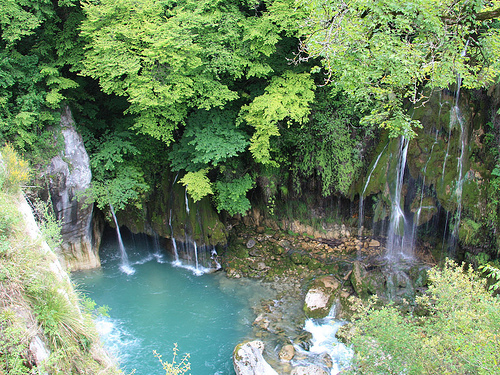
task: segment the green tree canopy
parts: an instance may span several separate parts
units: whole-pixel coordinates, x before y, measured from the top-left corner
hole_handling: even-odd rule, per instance
[[[84,10],[87,17],[82,26],[82,35],[87,39],[88,45],[84,62],[85,68],[84,73],[98,80],[104,92],[126,96],[130,103],[129,112],[137,115],[136,128],[169,144],[174,138],[173,131],[184,122],[191,109],[209,109],[223,106],[239,97],[234,82],[243,78],[264,77],[273,72],[267,58],[275,51],[275,45],[280,39],[276,26],[265,17],[258,17],[257,4],[225,0],[217,1],[207,1],[183,0],[178,2],[168,1],[103,0],[84,4]]]
[[[346,2],[342,0],[302,0],[300,5],[306,8],[310,18],[306,22],[309,32],[303,43],[303,55],[298,59],[321,58],[327,73],[327,81],[347,92],[353,100],[372,103],[374,110],[363,120],[389,129],[392,135],[403,134],[409,136],[414,134],[413,127],[418,126],[404,110],[405,103],[424,104],[433,89],[447,88],[460,78],[462,86],[468,88],[486,87],[495,81],[500,69],[500,37],[496,12],[489,12],[492,5],[498,7],[499,3],[480,0],[412,0],[408,1],[390,0],[371,1],[357,0]]]

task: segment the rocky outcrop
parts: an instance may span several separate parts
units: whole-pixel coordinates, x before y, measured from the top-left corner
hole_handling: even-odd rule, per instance
[[[56,217],[61,223],[62,243],[60,247],[60,253],[64,265],[70,270],[89,269],[99,267],[100,263],[98,254],[99,236],[92,244],[92,219],[93,205],[87,205],[82,194],[90,185],[91,179],[91,173],[89,157],[85,149],[81,135],[76,131],[70,108],[66,105],[61,112],[60,131],[64,140],[64,150],[58,155],[53,158],[45,174],[48,179],[50,196]]]
[[[233,363],[236,375],[279,375],[266,361],[263,357],[264,345],[262,341],[257,340],[237,345],[233,354]]]

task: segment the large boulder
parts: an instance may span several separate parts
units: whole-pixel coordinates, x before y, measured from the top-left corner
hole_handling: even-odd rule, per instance
[[[340,288],[340,282],[332,276],[324,276],[315,280],[307,293],[305,298],[304,311],[307,316],[313,318],[322,318],[328,315],[330,311],[338,291]]]
[[[256,340],[237,345],[233,353],[233,364],[236,375],[279,375],[266,361],[263,357],[264,345],[262,341]]]
[[[46,172],[48,179],[50,196],[56,217],[61,223],[62,244],[60,246],[61,261],[70,271],[95,268],[100,266],[100,260],[98,255],[99,237],[92,244],[92,221],[93,205],[85,204],[85,198],[81,195],[90,185],[92,175],[89,157],[85,149],[81,135],[76,131],[73,118],[69,107],[65,106],[61,112],[60,131],[64,140],[64,149],[56,156],[52,160]]]

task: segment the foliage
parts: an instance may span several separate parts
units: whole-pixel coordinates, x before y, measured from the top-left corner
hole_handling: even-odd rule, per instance
[[[428,312],[425,316],[403,315],[393,306],[385,306],[377,310],[373,305],[367,308],[355,323],[357,331],[353,344],[356,351],[355,373],[374,374],[401,373],[412,374],[432,374],[455,373],[493,374],[498,373],[499,351],[498,331],[500,322],[500,300],[485,289],[485,281],[471,268],[466,269],[464,265],[460,266],[448,259],[443,269],[435,268],[429,271],[430,286],[427,294],[417,299],[417,303]]]
[[[490,264],[484,264],[479,267],[479,269],[486,273],[486,277],[490,278],[494,281],[493,282],[488,288],[492,291],[497,291],[500,287],[500,269]]]
[[[320,58],[329,76],[327,80],[346,92],[353,100],[372,103],[372,113],[365,117],[365,122],[377,124],[389,130],[392,136],[403,135],[410,137],[415,135],[414,130],[418,125],[404,110],[405,103],[422,104],[427,100],[429,91],[449,86],[457,82],[458,75],[462,86],[468,88],[485,87],[493,83],[499,72],[500,38],[499,30],[491,16],[480,12],[492,3],[481,0],[470,1],[466,0],[454,1],[414,0],[403,3],[395,0],[371,1],[357,0],[346,3],[340,0],[304,0],[299,3],[305,7],[309,17],[306,24],[309,28],[303,42],[303,55],[298,59]],[[496,0],[493,5],[498,6]]]
[[[18,155],[10,144],[6,144],[0,151],[0,187],[13,192],[17,192],[21,189],[22,185],[26,184],[30,175],[30,170],[27,162]]]
[[[184,177],[180,179],[179,183],[185,186],[188,193],[192,198],[196,202],[200,200],[205,196],[213,194],[212,187],[210,181],[206,175],[209,170],[207,169],[203,169],[196,172],[188,172]]]
[[[34,212],[35,218],[43,239],[52,250],[54,250],[62,243],[61,228],[61,224],[60,220],[57,220],[53,211],[51,202],[45,202],[36,197],[32,202],[25,195],[25,197],[29,202],[31,207]]]
[[[127,132],[123,132],[117,131],[112,133],[107,131],[98,139],[91,137],[87,138],[86,146],[92,151],[90,163],[93,175],[93,182],[91,188],[87,190],[84,194],[88,198],[88,202],[95,201],[99,208],[103,209],[111,204],[117,211],[125,208],[127,204],[134,204],[139,205],[143,194],[148,191],[149,187],[144,178],[144,174],[141,169],[134,164],[133,158],[139,155],[139,151],[135,145],[130,140],[131,135]]]
[[[185,354],[179,363],[175,362],[178,355],[178,350],[177,343],[174,343],[173,353],[173,357],[171,362],[165,361],[162,360],[162,356],[155,351],[152,352],[158,359],[162,366],[163,370],[165,370],[167,375],[180,375],[184,374],[190,370],[190,365],[189,360],[190,354]]]
[[[187,118],[187,124],[181,139],[174,145],[169,155],[172,165],[172,171],[184,170],[188,172],[194,172],[207,166],[216,166],[230,158],[235,157],[242,153],[248,145],[248,135],[235,127],[236,118],[237,114],[235,110],[227,108],[223,109],[200,110],[196,111]]]
[[[290,132],[284,136],[287,150],[293,157],[292,168],[295,191],[300,192],[300,182],[319,177],[321,184],[321,192],[324,197],[336,193],[347,195],[353,182],[359,175],[362,165],[361,156],[362,142],[370,138],[367,129],[359,126],[359,120],[360,114],[355,110],[353,105],[343,95],[332,95],[323,88],[318,94],[319,100],[313,107],[313,113],[307,127]]]
[[[0,357],[0,372],[13,375],[22,375],[30,373],[29,369],[24,365],[24,359],[23,357],[28,348],[28,343],[23,331],[20,327],[19,319],[13,311],[5,310],[0,314],[0,353],[3,353]]]
[[[136,124],[137,129],[169,144],[174,138],[174,130],[184,122],[191,109],[209,109],[222,106],[238,98],[239,94],[231,87],[234,81],[244,77],[264,77],[272,71],[266,60],[275,50],[275,45],[280,39],[274,24],[264,17],[257,17],[252,4],[231,1],[183,0],[175,3],[164,1],[158,2],[127,0],[119,1],[104,0],[97,2],[89,2],[84,5],[86,19],[82,25],[82,35],[88,42],[84,63],[85,67],[84,73],[98,80],[103,91],[127,97],[130,103],[129,112],[137,115]]]
[[[250,202],[246,196],[247,192],[254,187],[254,182],[249,174],[246,174],[242,177],[234,179],[230,182],[217,181],[216,184],[215,189],[217,193],[216,198],[216,205],[218,212],[225,210],[231,215],[239,214],[245,214],[251,207]]]
[[[270,153],[270,140],[271,136],[280,136],[278,124],[283,121],[288,127],[294,122],[301,124],[306,123],[310,110],[310,105],[314,99],[314,83],[309,73],[296,73],[291,71],[287,71],[281,76],[273,77],[270,84],[265,88],[265,93],[255,98],[249,105],[242,107],[242,117],[247,123],[255,128],[255,132],[251,139],[250,150],[255,160],[260,163],[276,165],[276,162],[272,160]]]
[[[0,28],[1,32],[0,43],[0,140],[11,142],[17,150],[39,153],[42,149],[53,153],[48,127],[55,124],[58,120],[57,110],[61,104],[78,85],[68,73],[68,63],[79,59],[74,57],[81,54],[81,47],[77,40],[77,30],[74,26],[79,14],[79,9],[72,0],[58,2],[31,0],[21,2],[6,0],[0,6]]]
[[[43,237],[32,238],[29,234],[33,232],[33,228],[28,228],[18,208],[22,195],[2,190],[0,196],[0,221],[2,225],[0,236],[0,299],[3,303],[0,310],[0,372],[12,374],[25,374],[39,372],[92,374],[103,370],[104,366],[93,358],[97,349],[97,335],[90,316],[79,308],[78,299],[65,272],[57,273],[56,256],[42,247]],[[49,358],[39,367],[28,368],[27,365],[33,366],[27,357],[27,347],[35,335],[39,336],[48,347],[50,354]],[[116,369],[107,367],[105,371],[111,374],[118,373]]]

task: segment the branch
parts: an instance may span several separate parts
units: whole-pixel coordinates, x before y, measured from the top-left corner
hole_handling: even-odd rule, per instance
[[[481,20],[479,21],[487,20],[495,18],[500,17],[500,8],[498,8],[491,11],[487,11],[478,13],[476,15],[476,20]]]

